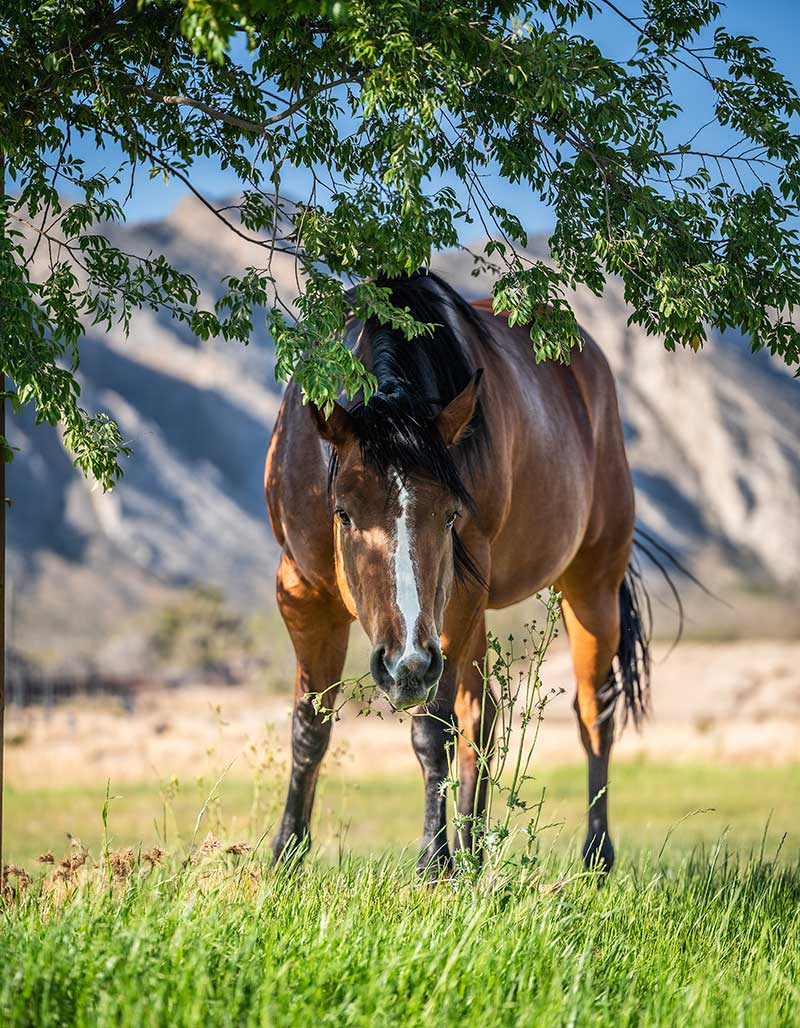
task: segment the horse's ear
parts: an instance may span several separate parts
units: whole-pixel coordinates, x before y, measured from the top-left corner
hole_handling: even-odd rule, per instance
[[[483,369],[478,369],[467,386],[439,413],[435,420],[436,426],[444,443],[448,447],[455,445],[461,440],[467,431],[475,412],[479,384],[483,373]]]
[[[330,414],[326,417],[322,409],[312,403],[308,404],[312,414],[318,431],[321,437],[335,446],[340,447],[351,441],[354,436],[354,431],[350,414],[339,404],[334,401]]]

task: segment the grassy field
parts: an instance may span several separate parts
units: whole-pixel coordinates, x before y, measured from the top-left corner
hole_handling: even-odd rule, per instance
[[[214,854],[187,867],[127,867],[109,884],[102,867],[67,895],[30,886],[27,898],[4,913],[0,944],[0,1009],[4,1025],[148,1026],[397,1025],[797,1025],[800,970],[800,868],[763,861],[740,862],[715,848],[690,857],[626,862],[603,888],[559,859],[547,860],[531,872],[477,886],[466,882],[423,886],[393,861],[350,858],[334,868],[314,862],[296,873],[268,873],[258,859]]]
[[[724,836],[731,850],[746,854],[760,847],[768,818],[766,846],[774,851],[785,831],[788,835],[781,852],[791,861],[800,851],[798,808],[800,801],[800,765],[770,768],[669,765],[638,762],[614,764],[609,789],[612,824],[619,853],[658,850],[669,831],[670,846],[683,853],[699,843],[712,845]],[[200,810],[205,806],[200,832],[211,831],[228,842],[255,842],[266,830],[269,835],[282,806],[286,782],[283,775],[256,780],[225,776],[215,791],[216,772],[188,781],[112,786],[108,822],[110,844],[117,848],[159,845],[170,852],[183,853],[190,844]],[[361,857],[413,852],[420,834],[422,810],[421,779],[418,775],[356,777],[340,766],[323,775],[318,791],[314,845],[324,863],[336,860],[342,849]],[[76,836],[93,854],[99,852],[104,832],[101,814],[107,785],[99,782],[94,788],[6,789],[6,860],[27,866],[48,849],[60,856],[69,835]],[[566,856],[577,852],[584,828],[586,775],[584,764],[543,769],[527,795],[535,801],[545,789],[542,823],[552,826],[541,832],[541,846]]]
[[[800,1023],[800,867],[797,826],[800,768],[670,767],[641,763],[615,767],[612,807],[620,861],[603,889],[574,860],[583,825],[583,768],[550,769],[535,786],[548,789],[537,863],[478,882],[419,883],[412,870],[420,813],[420,782],[406,777],[353,781],[342,771],[330,773],[321,788],[314,855],[302,870],[270,872],[262,846],[246,853],[224,852],[232,841],[255,843],[277,810],[277,783],[225,780],[197,823],[210,792],[208,781],[167,786],[165,798],[154,786],[125,787],[109,804],[106,858],[102,817],[104,790],[10,791],[7,802],[9,857],[25,865],[33,880],[21,899],[12,897],[0,913],[0,1020],[5,1025],[431,1025],[790,1025]],[[52,848],[59,859],[65,831],[78,835],[90,854],[76,871],[34,863],[34,854]],[[156,841],[169,852],[153,866],[139,854]],[[209,829],[223,840],[201,845]]]

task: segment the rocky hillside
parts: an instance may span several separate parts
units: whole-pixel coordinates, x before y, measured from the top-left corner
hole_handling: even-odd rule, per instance
[[[74,469],[54,429],[33,426],[29,416],[11,421],[11,443],[20,450],[10,470],[8,491],[14,502],[8,521],[11,631],[15,647],[44,661],[97,659],[105,663],[119,659],[146,610],[167,602],[176,590],[195,582],[221,585],[232,604],[249,610],[270,608],[277,553],[265,518],[262,483],[263,461],[280,397],[267,332],[257,332],[252,345],[201,344],[169,319],[141,313],[127,342],[119,331],[89,337],[82,350],[83,397],[87,406],[105,408],[117,419],[135,452],[118,487],[109,496],[93,490]],[[601,343],[616,372],[642,523],[700,572],[718,594],[783,597],[797,595],[800,578],[800,385],[779,365],[763,355],[752,356],[742,340],[716,340],[702,352],[672,354],[628,325],[620,287],[612,282],[601,301],[585,292],[574,296],[580,320]],[[222,277],[258,260],[259,250],[225,229],[197,201],[185,200],[165,221],[117,230],[127,251],[165,253],[175,264],[192,272],[212,298]],[[440,255],[435,268],[467,296],[488,295],[491,281],[472,278],[470,257],[460,252]],[[736,614],[703,601],[701,621],[729,625],[753,616],[748,602]],[[294,271],[286,257],[273,270],[288,283]],[[772,618],[772,609],[759,608],[758,618]],[[771,626],[755,624],[755,635]]]

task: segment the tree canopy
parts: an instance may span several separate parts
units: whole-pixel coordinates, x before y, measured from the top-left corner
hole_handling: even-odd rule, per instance
[[[487,237],[475,265],[496,267],[495,305],[529,327],[535,359],[567,360],[579,334],[565,291],[581,283],[600,293],[608,274],[621,276],[632,320],[675,346],[699,346],[709,330],[736,329],[794,366],[800,359],[800,335],[791,318],[800,290],[800,245],[795,227],[800,186],[799,95],[755,39],[725,32],[714,0],[643,0],[633,18],[609,0],[454,0],[46,0],[5,0],[0,11],[0,151],[5,179],[0,202],[0,291],[2,364],[14,404],[33,404],[38,420],[60,425],[77,464],[107,488],[117,478],[126,444],[110,418],[82,408],[77,373],[81,338],[90,326],[125,325],[141,306],[168,311],[199,336],[245,341],[266,327],[275,340],[277,375],[298,380],[308,398],[323,406],[340,391],[370,390],[370,377],[340,341],[347,312],[389,320],[410,336],[426,329],[392,306],[376,277],[408,273],[429,262],[432,251],[456,245],[467,224]],[[197,282],[158,254],[125,254],[104,235],[104,225],[125,218],[125,199],[142,175],[175,177],[204,201],[229,231],[243,234],[261,248],[263,260],[227,281],[213,310],[203,306]],[[532,259],[524,252],[526,211],[507,209],[486,188],[487,171],[525,187],[552,208],[551,262]],[[707,123],[724,127],[733,141],[716,150],[673,100],[675,72],[690,76],[708,96]],[[193,169],[200,157],[234,173],[242,189],[236,210],[216,208]],[[632,36],[631,54],[624,60],[609,59],[584,31],[596,17],[616,19]],[[269,267],[276,251],[291,253],[299,264],[297,296],[280,295]],[[87,139],[123,155],[117,171],[87,167],[76,144]],[[286,173],[297,166],[308,170],[313,187],[307,197],[285,196]]]

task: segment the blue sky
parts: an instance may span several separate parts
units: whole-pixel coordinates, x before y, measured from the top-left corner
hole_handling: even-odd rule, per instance
[[[779,69],[796,84],[800,84],[800,0],[728,0],[721,22],[729,31],[757,37],[775,56]],[[144,173],[137,177],[135,193],[126,205],[128,221],[151,220],[168,214],[186,193],[185,187],[175,179],[166,185],[161,179],[149,180]],[[553,219],[548,209],[525,188],[512,186],[496,176],[488,179],[486,184],[494,197],[515,211],[529,230],[547,230]],[[616,16],[608,14],[580,26],[581,31],[595,40],[610,58],[623,58],[630,54],[635,34]],[[675,75],[675,97],[685,112],[682,122],[694,129],[708,119],[709,94],[700,79],[686,71]],[[240,187],[234,175],[221,169],[212,161],[205,160],[195,165],[192,177],[204,194],[213,199],[228,197],[238,192]],[[284,176],[283,189],[286,195],[302,198],[308,193],[308,178],[301,170]],[[98,156],[88,145],[82,154],[91,166],[102,165],[110,170],[117,166],[118,158],[112,149]],[[726,146],[732,139],[726,131],[717,127],[704,137],[706,142]],[[618,6],[632,17],[640,14],[639,0],[618,0]]]

